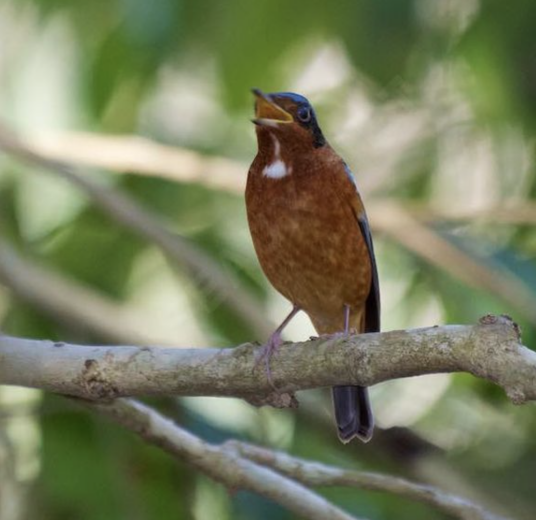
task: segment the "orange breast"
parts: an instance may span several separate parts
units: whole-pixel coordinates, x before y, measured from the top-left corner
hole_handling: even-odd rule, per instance
[[[363,307],[370,290],[371,280],[371,268],[368,251],[355,215],[355,208],[361,206],[356,189],[346,175],[342,161],[320,161],[316,160],[292,165],[292,173],[280,179],[271,179],[262,175],[261,165],[254,163],[248,177],[246,196],[248,219],[254,246],[264,272],[275,288],[284,296],[308,313],[318,331],[332,332],[343,329],[344,305],[350,305],[352,312],[352,326],[360,328]]]

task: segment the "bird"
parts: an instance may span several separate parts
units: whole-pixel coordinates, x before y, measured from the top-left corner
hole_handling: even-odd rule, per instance
[[[256,125],[257,153],[249,169],[245,193],[246,211],[252,242],[262,270],[274,288],[292,304],[292,310],[263,346],[261,357],[267,360],[267,375],[271,380],[270,359],[282,342],[282,331],[299,311],[305,311],[319,335],[378,332],[380,328],[380,298],[378,274],[369,222],[355,179],[346,163],[328,143],[318,123],[314,109],[304,96],[290,92],[265,93],[258,89],[252,89],[255,100],[255,116],[252,122]],[[366,387],[341,385],[332,388],[335,420],[339,439],[345,444],[355,438],[367,443],[373,435],[374,420]]]

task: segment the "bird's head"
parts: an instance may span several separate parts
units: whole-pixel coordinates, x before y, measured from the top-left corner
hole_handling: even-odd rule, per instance
[[[260,149],[264,142],[269,142],[270,138],[276,138],[282,149],[302,150],[307,151],[324,146],[326,142],[318,124],[314,110],[306,98],[294,93],[286,92],[266,94],[257,88],[252,90],[255,97],[255,117],[253,121],[257,126],[257,134]]]

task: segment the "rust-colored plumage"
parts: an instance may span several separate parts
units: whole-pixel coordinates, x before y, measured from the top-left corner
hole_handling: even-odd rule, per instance
[[[344,162],[325,141],[311,106],[304,97],[290,93],[264,94],[255,89],[258,151],[249,171],[246,193],[247,214],[254,246],[263,270],[274,287],[294,305],[292,316],[299,309],[307,313],[319,334],[347,332],[352,328],[360,332],[379,331],[379,299],[378,280],[370,232],[364,208],[351,173]],[[340,439],[346,443],[354,437],[367,441],[372,436],[373,420],[365,387],[345,387],[333,388],[336,420]],[[290,320],[286,320],[270,339],[266,347],[268,358],[279,343],[281,330]]]

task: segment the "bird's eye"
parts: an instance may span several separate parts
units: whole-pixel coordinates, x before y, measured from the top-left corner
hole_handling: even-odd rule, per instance
[[[310,107],[306,106],[302,106],[298,108],[297,112],[297,116],[300,121],[306,123],[310,121],[311,119],[311,111]]]

